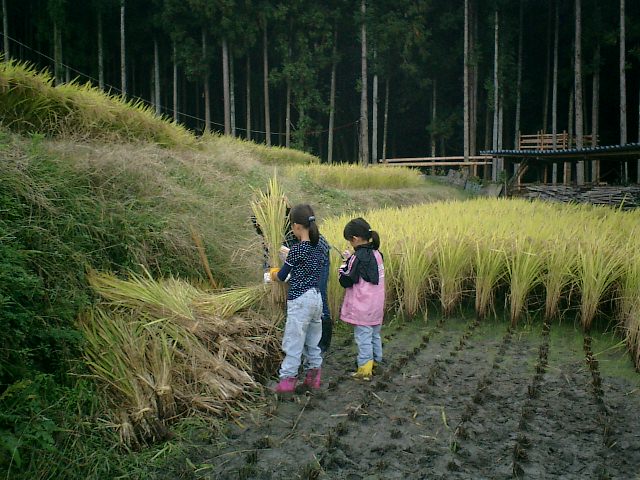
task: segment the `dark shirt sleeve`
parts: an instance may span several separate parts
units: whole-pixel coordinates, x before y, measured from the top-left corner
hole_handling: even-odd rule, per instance
[[[344,269],[342,267],[339,271],[339,282],[342,287],[347,288],[351,287],[358,282],[359,278],[358,268],[359,264],[359,260],[354,253],[348,260],[346,265]]]
[[[283,282],[285,281],[287,276],[290,272],[292,270],[292,266],[289,264],[285,262],[281,268],[280,269],[277,275],[278,279]]]
[[[295,266],[296,266],[304,259],[306,252],[305,245],[299,243],[292,246],[283,265],[277,275],[280,281],[285,281],[287,276]]]

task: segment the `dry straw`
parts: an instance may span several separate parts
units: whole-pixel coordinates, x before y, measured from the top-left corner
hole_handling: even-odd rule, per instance
[[[284,239],[285,234],[290,228],[287,213],[287,207],[288,201],[277,179],[276,174],[270,179],[267,192],[259,190],[255,192],[251,206],[257,224],[262,232],[265,246],[268,252],[269,266],[276,267],[280,265],[279,250]],[[271,289],[271,300],[274,305],[282,305],[286,298],[286,294],[285,285],[280,282],[273,282]]]
[[[176,417],[195,410],[218,415],[234,415],[261,389],[256,376],[271,371],[279,356],[276,323],[279,319],[261,314],[251,308],[260,304],[266,293],[264,285],[212,292],[201,291],[184,282],[174,279],[155,281],[149,276],[132,275],[128,281],[110,275],[95,273],[90,274],[91,285],[106,301],[81,317],[80,324],[86,339],[85,354],[89,367],[104,385],[113,408],[123,443],[134,448],[167,437],[167,427]]]

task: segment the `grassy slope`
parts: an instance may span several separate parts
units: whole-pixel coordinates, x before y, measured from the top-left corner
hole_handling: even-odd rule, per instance
[[[87,269],[121,271],[146,269],[156,276],[176,275],[197,283],[207,283],[192,231],[201,239],[215,278],[228,286],[255,282],[261,279],[262,248],[251,224],[249,202],[254,188],[264,188],[275,168],[292,203],[305,201],[315,206],[320,219],[328,215],[389,205],[407,205],[426,201],[466,197],[463,192],[437,184],[403,190],[345,191],[314,184],[307,176],[288,176],[288,166],[319,161],[307,153],[265,146],[214,135],[198,139],[185,129],[155,116],[150,108],[107,95],[87,85],[67,84],[55,87],[49,73],[40,73],[27,64],[0,61],[0,329],[5,333],[0,341],[0,478],[148,478],[158,451],[126,456],[113,449],[118,437],[112,427],[100,427],[103,400],[94,382],[81,376],[87,372],[78,360],[82,339],[75,327],[78,313],[92,302],[93,296],[86,284]],[[175,431],[192,431],[188,418]],[[178,447],[170,443],[164,450]]]
[[[167,149],[151,144],[77,142],[22,136],[0,129],[0,232],[2,256],[0,263],[0,314],[3,331],[14,332],[4,338],[0,351],[0,373],[5,384],[21,380],[2,395],[0,404],[7,413],[0,416],[0,463],[6,468],[12,445],[19,441],[22,454],[21,469],[13,458],[12,475],[22,470],[29,476],[69,476],[75,461],[87,462],[81,449],[101,450],[88,423],[83,434],[75,433],[73,442],[56,442],[71,410],[88,417],[101,413],[90,382],[79,385],[66,372],[83,372],[82,366],[75,362],[81,339],[74,327],[77,313],[91,302],[91,293],[86,286],[85,273],[90,268],[118,271],[139,270],[141,264],[155,275],[178,275],[203,284],[207,280],[190,231],[201,236],[214,276],[228,286],[260,281],[262,254],[260,240],[251,227],[249,201],[255,188],[264,188],[275,169],[292,203],[307,202],[315,206],[319,217],[389,205],[405,205],[442,199],[465,198],[465,192],[438,184],[427,184],[418,188],[368,191],[350,191],[328,188],[287,174],[288,169],[276,163],[291,164],[284,150],[267,151],[251,144],[213,136],[197,147]],[[114,468],[107,453],[105,459],[88,462],[96,475],[104,468]],[[68,465],[66,470],[43,470],[38,458],[45,458],[48,464]],[[48,445],[57,445],[51,457],[40,457],[38,451]],[[63,396],[62,408],[50,410],[50,405]]]

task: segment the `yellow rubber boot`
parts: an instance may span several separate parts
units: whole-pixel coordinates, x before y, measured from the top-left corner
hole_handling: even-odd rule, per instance
[[[373,364],[373,360],[370,360],[363,365],[359,367],[356,372],[352,373],[352,377],[356,379],[366,380],[367,381],[371,380]]]

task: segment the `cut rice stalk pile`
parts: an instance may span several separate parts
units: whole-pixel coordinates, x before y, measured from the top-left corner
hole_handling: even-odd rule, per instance
[[[133,448],[165,438],[168,434],[168,424],[179,416],[195,410],[216,415],[234,415],[261,391],[259,378],[274,370],[274,362],[279,361],[277,322],[281,319],[262,315],[257,309],[267,292],[263,285],[226,290],[212,293],[199,290],[185,282],[173,279],[159,281],[135,275],[129,280],[122,280],[107,274],[91,273],[90,284],[105,300],[92,311],[80,317],[80,325],[86,337],[85,356],[92,371],[102,382],[114,411],[122,442]]]

